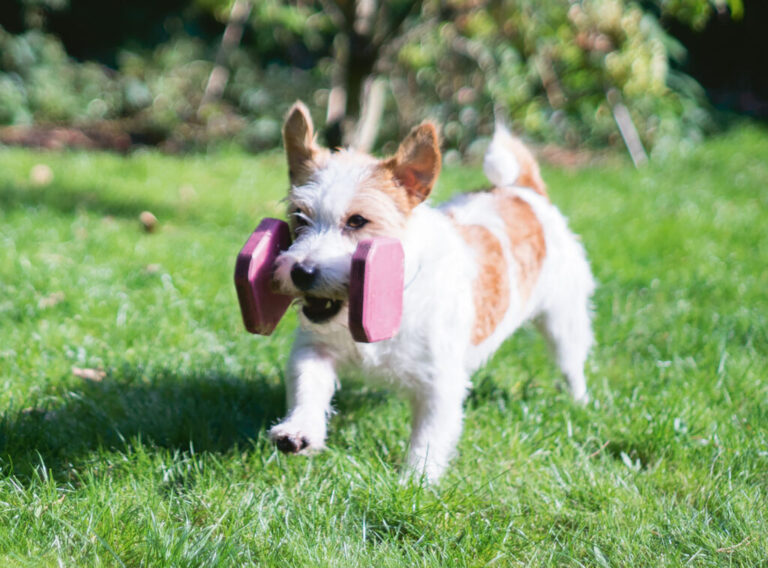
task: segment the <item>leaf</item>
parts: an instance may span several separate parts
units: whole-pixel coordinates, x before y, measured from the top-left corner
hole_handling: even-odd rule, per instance
[[[86,368],[72,367],[72,373],[76,376],[83,379],[95,382],[101,382],[106,375],[105,371],[90,368]]]

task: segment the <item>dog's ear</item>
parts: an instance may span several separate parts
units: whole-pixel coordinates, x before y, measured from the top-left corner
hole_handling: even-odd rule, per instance
[[[283,127],[283,137],[289,169],[289,177],[292,185],[299,185],[305,182],[314,169],[318,167],[318,159],[323,153],[322,149],[314,142],[314,126],[308,109],[301,101],[297,101],[288,112]]]
[[[441,155],[439,147],[439,140],[436,127],[431,122],[425,122],[413,129],[400,145],[395,155],[385,162],[385,166],[390,169],[395,179],[407,192],[411,206],[414,207],[426,199],[430,193],[441,169]]]

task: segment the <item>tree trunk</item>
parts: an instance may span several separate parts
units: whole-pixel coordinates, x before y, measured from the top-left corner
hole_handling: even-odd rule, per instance
[[[352,143],[368,148],[373,146],[383,108],[384,85],[373,78],[379,59],[401,29],[409,14],[421,7],[422,0],[414,1],[394,11],[392,3],[384,0],[320,0],[338,27],[335,49],[335,69],[328,104],[327,120],[324,135],[327,146],[333,148]],[[373,97],[369,102],[362,100],[367,96]],[[370,115],[360,116],[370,108]],[[368,83],[371,87],[366,91]]]
[[[361,112],[364,84],[372,73],[379,56],[379,49],[373,38],[377,4],[375,0],[355,0],[347,4],[337,3],[340,27],[335,46],[336,67],[334,71],[333,84],[329,97],[326,127],[324,133],[327,145],[333,149],[349,144]]]
[[[648,162],[648,158],[638,132],[631,117],[629,110],[622,102],[620,92],[615,88],[610,88],[606,94],[606,97],[612,109],[613,115],[631,158],[636,168],[640,167]]]
[[[229,54],[241,41],[245,25],[252,9],[250,0],[236,0],[232,7],[219,49],[216,56],[215,64],[210,75],[202,98],[198,108],[198,118],[202,115],[204,107],[211,103],[220,99],[226,86],[229,76],[229,71],[226,64]]]
[[[377,77],[372,79],[370,77],[366,82],[366,86],[364,90],[364,98],[360,120],[358,121],[352,141],[352,146],[359,151],[369,153],[372,149],[376,139],[384,109],[386,90],[386,81],[381,77]]]

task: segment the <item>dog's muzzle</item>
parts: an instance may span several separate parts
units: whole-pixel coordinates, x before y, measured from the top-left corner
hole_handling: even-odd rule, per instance
[[[343,305],[343,301],[338,299],[323,298],[311,296],[304,296],[302,312],[312,322],[318,324],[328,321],[339,313]]]

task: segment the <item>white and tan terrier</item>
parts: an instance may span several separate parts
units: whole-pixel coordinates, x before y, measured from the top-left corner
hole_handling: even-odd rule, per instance
[[[494,189],[465,194],[435,209],[426,203],[442,166],[436,127],[427,121],[411,131],[392,158],[381,160],[349,149],[333,153],[316,144],[312,121],[304,104],[294,104],[282,128],[290,175],[289,215],[295,239],[290,248],[279,256],[275,265],[275,286],[282,292],[300,297],[301,319],[287,369],[287,418],[270,429],[270,437],[283,452],[301,453],[323,449],[338,370],[355,366],[365,378],[383,381],[404,393],[412,405],[412,431],[406,471],[434,481],[441,476],[453,455],[462,430],[463,404],[473,374],[523,322],[534,319],[549,341],[576,400],[587,400],[584,366],[593,338],[590,319],[590,298],[595,286],[583,247],[567,227],[566,220],[548,198],[536,161],[528,150],[499,125],[485,156],[484,170]],[[359,240],[377,235],[400,238],[405,252],[405,285],[401,328],[393,338],[376,343],[354,343],[348,328],[347,299],[351,257]]]

